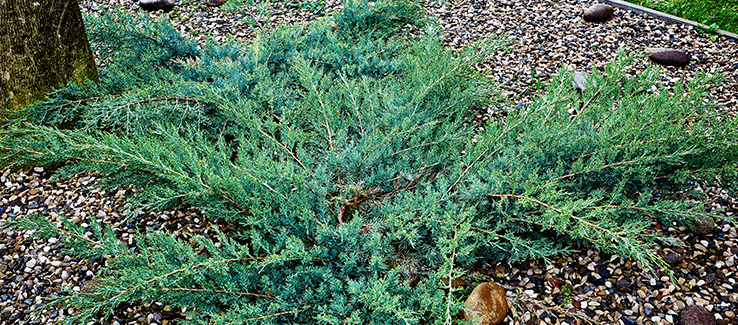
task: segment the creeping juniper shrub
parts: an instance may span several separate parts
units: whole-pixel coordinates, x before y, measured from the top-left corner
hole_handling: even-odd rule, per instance
[[[456,322],[464,300],[440,280],[462,277],[466,270],[499,260],[511,261],[570,253],[578,243],[628,257],[645,264],[665,267],[654,248],[670,241],[651,230],[655,220],[688,226],[704,210],[686,194],[689,179],[717,180],[730,190],[736,177],[738,129],[735,121],[702,100],[714,78],[702,77],[675,88],[674,93],[646,91],[659,80],[656,67],[634,77],[624,73],[636,58],[620,52],[603,73],[593,70],[594,85],[580,95],[571,86],[572,72],[563,70],[551,80],[546,94],[523,108],[511,109],[496,100],[495,85],[472,67],[488,55],[502,55],[503,40],[480,43],[455,52],[444,49],[436,28],[426,27],[418,5],[390,0],[369,8],[364,1],[349,1],[342,12],[304,26],[281,27],[257,37],[252,44],[207,44],[202,50],[166,23],[112,13],[88,19],[90,37],[102,66],[101,84],[71,85],[55,92],[5,127],[0,141],[0,158],[4,166],[62,165],[55,177],[71,177],[80,172],[98,172],[108,188],[134,186],[139,189],[129,200],[135,208],[154,210],[185,206],[199,207],[208,218],[233,223],[238,229],[209,238],[194,235],[183,241],[167,233],[148,231],[136,237],[140,250],[132,251],[120,246],[110,225],[99,225],[90,217],[91,233],[59,216],[61,226],[38,215],[11,220],[4,226],[32,229],[41,237],[58,236],[79,257],[105,259],[97,286],[86,292],[52,298],[49,304],[75,308],[76,313],[59,321],[76,325],[95,317],[107,317],[123,302],[156,300],[191,311],[183,324],[433,324]],[[470,122],[472,109],[503,108],[508,113],[480,129]],[[403,35],[409,24],[422,28],[418,36]]]

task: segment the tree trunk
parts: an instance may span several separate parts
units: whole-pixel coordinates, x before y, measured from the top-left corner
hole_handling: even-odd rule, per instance
[[[7,117],[7,110],[17,110],[45,97],[48,92],[71,81],[82,82],[89,79],[97,81],[98,76],[93,57],[86,35],[80,9],[77,0],[0,0],[0,117]]]

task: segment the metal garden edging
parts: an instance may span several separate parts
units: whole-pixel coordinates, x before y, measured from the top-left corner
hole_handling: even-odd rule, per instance
[[[708,30],[710,27],[700,23],[685,19],[641,6],[630,3],[620,0],[600,0],[600,1],[611,5],[617,7],[629,10],[639,14],[645,13],[649,15],[663,20],[667,22],[672,22],[701,28]],[[733,39],[738,40],[738,34],[733,33],[718,29],[714,31],[714,32],[720,35],[728,37]]]

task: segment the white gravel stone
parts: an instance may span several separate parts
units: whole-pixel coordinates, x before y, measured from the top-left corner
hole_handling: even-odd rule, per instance
[[[35,267],[38,261],[34,258],[28,260],[26,264],[27,268],[31,268]]]

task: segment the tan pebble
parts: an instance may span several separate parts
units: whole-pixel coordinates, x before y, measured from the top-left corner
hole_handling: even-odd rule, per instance
[[[647,297],[646,293],[642,290],[640,288],[637,292],[638,296],[642,299],[646,299]]]

